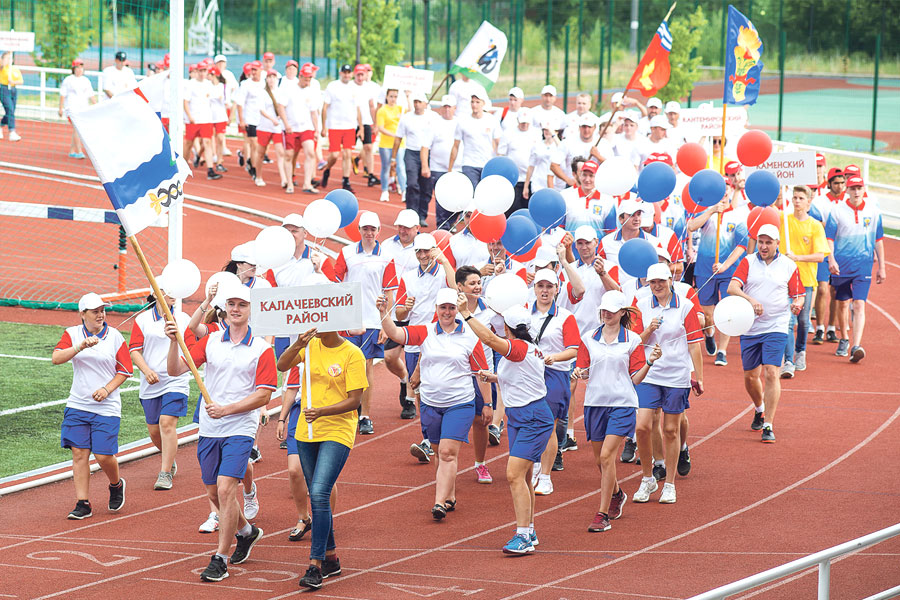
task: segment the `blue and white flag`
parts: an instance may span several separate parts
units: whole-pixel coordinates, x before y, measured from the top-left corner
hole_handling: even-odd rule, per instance
[[[127,235],[134,235],[153,223],[183,197],[183,184],[191,172],[184,159],[175,153],[160,119],[139,89],[117,94],[108,101],[70,115],[70,120],[78,133]]]

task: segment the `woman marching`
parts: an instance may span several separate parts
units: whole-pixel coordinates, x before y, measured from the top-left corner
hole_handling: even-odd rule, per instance
[[[285,443],[287,451],[288,477],[291,495],[297,510],[298,518],[296,525],[289,533],[288,540],[293,542],[300,541],[312,529],[312,521],[309,513],[308,492],[299,456],[298,442],[295,437],[297,424],[302,410],[302,404],[298,395],[301,386],[300,379],[301,374],[299,367],[295,366],[288,371],[286,388],[282,395],[282,406],[276,430],[276,438]]]
[[[422,433],[438,454],[435,493],[435,503],[431,510],[433,519],[440,521],[457,506],[456,485],[459,451],[463,443],[468,443],[468,436],[475,414],[475,389],[472,373],[489,369],[480,340],[457,316],[457,291],[448,288],[438,290],[435,302],[437,322],[433,325],[398,327],[390,316],[390,307],[383,295],[376,301],[382,317],[382,326],[386,335],[398,344],[420,346],[420,404]],[[484,413],[490,418],[490,406],[485,404]]]
[[[654,459],[659,462],[663,457],[652,457],[651,432],[654,413],[661,409],[663,413],[663,444],[666,474],[660,503],[669,504],[676,502],[675,477],[679,454],[679,434],[684,411],[689,407],[689,395],[692,387],[691,370],[696,376],[695,392],[698,396],[703,393],[701,352],[698,343],[704,340],[694,304],[673,288],[670,267],[663,262],[649,267],[646,279],[652,294],[637,299],[636,306],[641,314],[641,322],[636,324],[644,344],[667,345],[666,358],[659,359],[636,389],[639,402],[636,435],[643,474],[642,483],[632,499],[637,503],[647,502],[651,494],[658,489],[657,479],[653,476]]]
[[[628,305],[623,292],[613,290],[604,294],[599,307],[600,326],[588,338],[582,337],[576,362],[575,377],[586,380],[584,407],[584,419],[587,439],[591,444],[596,463],[601,471],[600,506],[588,528],[588,532],[601,532],[611,529],[610,521],[620,517],[627,496],[617,483],[615,459],[624,438],[635,428],[638,399],[634,386],[641,382],[654,362],[662,356],[659,346],[655,346],[647,360],[639,335],[630,329],[636,310]]]
[[[105,323],[106,303],[96,293],[87,293],[78,301],[82,324],[67,328],[52,353],[52,363],[58,365],[72,360],[73,379],[63,418],[61,434],[61,447],[71,449],[76,500],[76,507],[68,514],[68,519],[79,520],[93,516],[89,496],[90,456],[92,452],[109,481],[109,497],[108,510],[118,512],[125,504],[125,480],[121,478],[116,457],[121,414],[121,404],[119,388],[132,374],[133,367],[124,339],[120,332]]]
[[[516,533],[503,548],[504,553],[516,555],[532,554],[538,541],[534,528],[534,490],[531,480],[531,473],[534,463],[538,462],[553,432],[554,420],[548,405],[544,400],[547,391],[544,379],[544,358],[530,334],[531,314],[523,306],[513,306],[503,312],[505,339],[499,337],[474,317],[468,306],[468,300],[464,294],[458,294],[459,313],[482,342],[502,356],[495,375],[482,372],[482,381],[496,380],[502,391],[502,400],[506,408],[509,454],[507,477],[511,490],[516,520]]]

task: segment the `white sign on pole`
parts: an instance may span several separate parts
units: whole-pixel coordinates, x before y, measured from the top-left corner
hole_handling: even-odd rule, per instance
[[[251,326],[256,336],[298,334],[314,328],[322,332],[362,329],[361,283],[356,282],[309,286],[256,289],[251,290]]]
[[[426,94],[430,94],[432,90],[434,78],[434,72],[429,70],[404,67],[390,65],[386,65],[384,73],[383,84],[383,89],[396,89],[402,91],[409,90],[415,92],[421,92]]]
[[[0,31],[0,51],[27,52],[34,52],[35,33],[31,32]]]
[[[702,135],[708,135],[716,133],[721,134],[722,128],[722,107],[714,108],[689,108],[681,110],[679,125],[697,130]],[[728,106],[726,112],[726,133],[730,130],[743,129],[747,123],[747,112],[745,106]]]
[[[756,167],[746,167],[746,176],[757,170],[764,170],[768,171],[777,177],[781,185],[785,186],[800,185],[809,185],[817,183],[816,160],[816,153],[812,151],[798,151],[794,152],[773,152],[766,162]]]

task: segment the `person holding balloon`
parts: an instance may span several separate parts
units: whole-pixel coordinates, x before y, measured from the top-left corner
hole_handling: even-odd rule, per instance
[[[644,203],[631,199],[625,199],[619,205],[617,210],[620,226],[618,230],[608,234],[601,239],[597,251],[597,256],[621,265],[618,282],[621,286],[635,278],[631,271],[640,271],[639,267],[635,269],[626,268],[625,264],[630,262],[626,256],[620,256],[621,249],[631,240],[640,239],[647,242],[652,249],[660,245],[659,240],[642,229],[642,214],[645,210],[650,211],[653,207],[648,203]],[[652,262],[656,262],[655,255]]]
[[[739,333],[745,387],[756,409],[752,428],[757,430],[757,423],[762,419],[762,443],[775,443],[774,420],[781,392],[779,372],[788,336],[788,325],[792,314],[799,315],[803,308],[805,293],[798,268],[794,261],[777,251],[780,235],[777,226],[766,224],[759,228],[757,236],[757,251],[741,260],[728,287],[728,295],[742,298],[751,304],[755,317],[748,330]]]
[[[462,211],[461,230],[451,236],[449,245],[451,262],[457,266],[468,265],[478,268],[483,276],[492,275],[494,267],[486,242],[476,237],[470,226],[472,222],[474,211],[470,206]],[[450,177],[454,179],[458,179],[465,176],[461,174],[447,173],[444,178]],[[499,238],[503,233],[502,229],[493,236]]]

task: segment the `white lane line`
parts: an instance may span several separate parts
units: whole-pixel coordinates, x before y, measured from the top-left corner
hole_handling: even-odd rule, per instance
[[[197,582],[191,582],[166,579],[145,577],[144,580],[168,583],[200,586],[209,587],[209,583]],[[233,590],[250,591],[271,593],[272,590],[246,587],[222,585],[220,584],[215,586],[217,590]]]
[[[32,569],[48,571],[52,571],[93,575],[99,575],[102,573],[94,572],[81,571],[70,569],[64,569],[38,566],[20,565],[0,563],[1,567],[15,568]]]
[[[61,405],[66,403],[68,399],[60,399],[62,400],[49,401],[36,404],[8,409],[0,411],[0,416],[5,416],[30,411],[39,410],[48,407]],[[121,393],[135,391],[141,389],[138,387],[131,387],[129,388],[124,388],[119,390]]]

